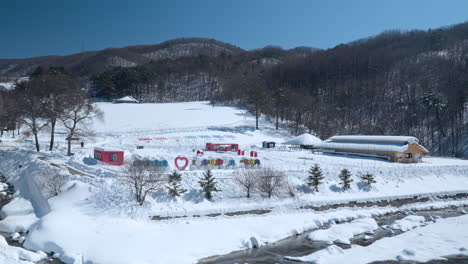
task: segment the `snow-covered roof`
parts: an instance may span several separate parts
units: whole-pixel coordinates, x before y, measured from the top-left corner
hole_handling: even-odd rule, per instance
[[[93,149],[100,151],[115,152],[123,152],[123,150],[118,148],[112,147],[97,147]]]
[[[283,143],[283,144],[292,145],[315,145],[320,143],[323,141],[318,138],[310,134],[306,133],[301,135],[300,135],[284,142]]]
[[[376,143],[368,143],[346,142],[339,142],[325,141],[320,144],[316,145],[316,147],[326,149],[338,149],[355,150],[378,151],[403,152],[408,149],[408,145],[404,144],[398,144]]]
[[[336,149],[357,150],[376,151],[380,151],[403,152],[407,150],[409,145],[413,144],[417,144],[423,151],[428,152],[424,147],[418,144],[417,138],[410,136],[369,136],[359,135],[355,136],[349,135],[343,136],[334,136],[328,139],[322,143],[316,146],[323,149]]]
[[[328,139],[327,141],[339,142],[358,142],[381,143],[386,143],[403,144],[407,144],[418,143],[418,139],[414,137],[410,136],[389,136],[363,135],[344,135],[340,136],[334,136]]]
[[[117,99],[115,99],[114,102],[132,102],[139,103],[139,101],[133,97],[131,96],[127,96]]]

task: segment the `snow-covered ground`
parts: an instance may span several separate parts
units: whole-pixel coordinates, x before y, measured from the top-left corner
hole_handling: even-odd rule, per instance
[[[380,199],[436,193],[468,192],[468,161],[456,159],[424,157],[421,164],[398,164],[376,159],[324,155],[280,145],[273,149],[261,149],[262,141],[283,142],[293,137],[284,130],[276,131],[272,123],[264,119],[260,120],[260,130],[254,130],[255,118],[243,109],[229,106],[212,106],[207,101],[169,104],[120,104],[98,103],[98,107],[104,111],[104,120],[91,124],[97,133],[94,138],[84,140],[85,145],[82,149],[77,142],[72,145],[74,154],[71,158],[65,157],[66,145],[62,129],[58,127],[56,151],[35,153],[30,139],[4,139],[0,154],[0,169],[9,176],[17,190],[16,197],[5,213],[7,217],[0,225],[12,232],[30,229],[24,244],[28,249],[58,252],[62,260],[68,263],[79,260],[101,263],[193,263],[202,258],[250,247],[255,243],[272,242],[320,225],[333,219],[348,220],[377,215],[397,210],[391,207],[362,209],[352,208],[320,212],[298,210],[301,206],[326,204],[346,201]],[[169,161],[170,170],[175,169],[174,158],[185,155],[190,161],[195,155],[194,150],[204,149],[206,142],[219,143],[238,143],[247,155],[252,150],[257,151],[262,166],[284,171],[295,197],[291,197],[286,191],[270,200],[257,192],[248,200],[240,187],[231,178],[242,169],[213,169],[221,191],[216,193],[213,201],[207,201],[199,191],[198,182],[204,170],[187,170],[182,173],[182,187],[188,190],[181,198],[173,199],[163,190],[152,194],[143,206],[138,206],[129,191],[117,180],[121,167],[99,163],[93,166],[89,161],[95,147],[115,147],[123,149],[127,161],[136,156]],[[43,190],[45,176],[59,171],[69,174],[70,179],[65,192],[51,199]],[[325,175],[325,182],[316,194],[304,185],[308,170],[315,162],[321,166]],[[222,216],[211,218],[190,216],[268,208],[272,212],[264,215]],[[344,192],[339,187],[338,173],[346,167],[354,175],[351,190]],[[378,181],[370,191],[364,188],[357,175],[367,172],[373,173]],[[205,151],[204,157],[240,160],[236,153],[223,154]],[[161,221],[149,220],[154,216],[189,216]],[[440,206],[461,201],[441,201],[417,206]],[[47,130],[39,136],[44,150],[48,139]],[[371,223],[358,223],[355,229],[372,227]],[[12,225],[9,220],[14,218],[17,225]],[[145,149],[136,149],[137,144]],[[10,208],[20,208],[16,212]]]
[[[14,88],[14,83],[12,82],[0,82],[0,87],[3,87],[5,89],[10,90]]]

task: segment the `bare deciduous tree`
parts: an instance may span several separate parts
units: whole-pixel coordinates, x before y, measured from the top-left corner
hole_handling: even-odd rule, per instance
[[[90,135],[91,131],[88,127],[88,122],[95,118],[100,119],[102,118],[103,114],[99,109],[95,107],[89,99],[85,98],[83,92],[77,92],[70,94],[67,98],[67,102],[69,102],[69,107],[60,118],[64,126],[67,131],[67,139],[68,143],[67,154],[69,157],[71,154],[71,142],[75,136],[85,136]]]
[[[43,187],[47,194],[53,197],[53,196],[57,196],[63,192],[63,188],[64,186],[68,181],[68,176],[57,172],[51,172],[53,173],[48,173],[44,175],[44,180]]]
[[[38,89],[34,89],[34,84],[30,82],[18,82],[15,89],[17,100],[17,110],[21,123],[25,125],[29,128],[35,139],[35,146],[37,151],[40,152],[40,147],[38,139],[38,132],[42,129],[47,126],[47,122],[43,121],[44,114],[44,110],[42,102],[43,96],[42,92]]]
[[[79,85],[78,80],[74,78],[62,67],[52,67],[46,68],[38,67],[31,75],[31,84],[34,85],[34,89],[41,90],[44,96],[43,100],[41,101],[44,111],[44,116],[49,122],[51,130],[50,135],[50,141],[49,150],[52,151],[54,144],[54,139],[56,123],[60,116],[63,115],[65,111],[70,105],[66,97],[79,90]]]
[[[138,164],[131,164],[124,167],[122,171],[122,177],[121,177],[123,184],[131,189],[131,191],[139,205],[143,205],[144,202],[148,194],[157,190],[161,188],[167,182],[165,174],[160,169]]]
[[[246,197],[250,199],[251,192],[256,188],[257,184],[257,176],[255,171],[253,170],[242,170],[235,175],[234,180],[236,183],[240,184],[242,188],[246,191]]]
[[[268,168],[263,168],[256,171],[258,182],[258,190],[268,195],[268,199],[275,195],[277,195],[282,191],[283,191],[286,185],[286,181],[285,176],[281,171],[275,170]]]

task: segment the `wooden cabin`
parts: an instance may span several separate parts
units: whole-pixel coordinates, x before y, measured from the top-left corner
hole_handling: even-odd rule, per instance
[[[368,157],[379,158],[395,162],[404,163],[415,163],[422,162],[423,155],[428,153],[428,150],[419,144],[417,138],[409,136],[336,136],[332,137],[316,146],[324,153],[342,155]]]

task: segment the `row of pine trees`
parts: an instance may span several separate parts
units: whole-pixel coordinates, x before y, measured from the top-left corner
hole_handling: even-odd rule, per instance
[[[217,183],[213,174],[211,170],[207,170],[203,175],[199,182],[198,182],[203,192],[206,199],[211,200],[214,192],[220,191],[216,185]],[[181,174],[175,170],[169,175],[168,184],[166,187],[170,196],[174,197],[178,197],[187,191],[187,190],[181,187],[181,179],[182,181]]]
[[[307,185],[312,188],[315,192],[319,192],[319,187],[323,182],[324,178],[323,172],[319,165],[320,164],[316,164],[309,169],[309,175],[307,179]],[[339,176],[341,187],[343,191],[350,189],[351,185],[350,185],[353,181],[351,173],[348,169],[344,169],[340,172]],[[366,188],[370,189],[372,184],[376,183],[374,175],[370,173],[366,173],[360,176],[363,183]]]
[[[210,169],[203,173],[203,177],[198,182],[206,199],[211,200],[213,197],[213,193],[219,191],[216,180]],[[325,178],[323,171],[319,165],[320,164],[316,164],[310,168],[306,184],[315,192],[319,192],[319,186],[323,183]],[[187,190],[181,187],[182,175],[177,171],[173,171],[169,176],[167,188],[169,194],[173,197],[178,197],[187,191]],[[340,182],[342,190],[345,191],[351,188],[351,184],[353,181],[351,172],[347,169],[342,169],[339,175]],[[374,175],[370,173],[366,173],[360,176],[363,185],[369,190],[376,181]]]

